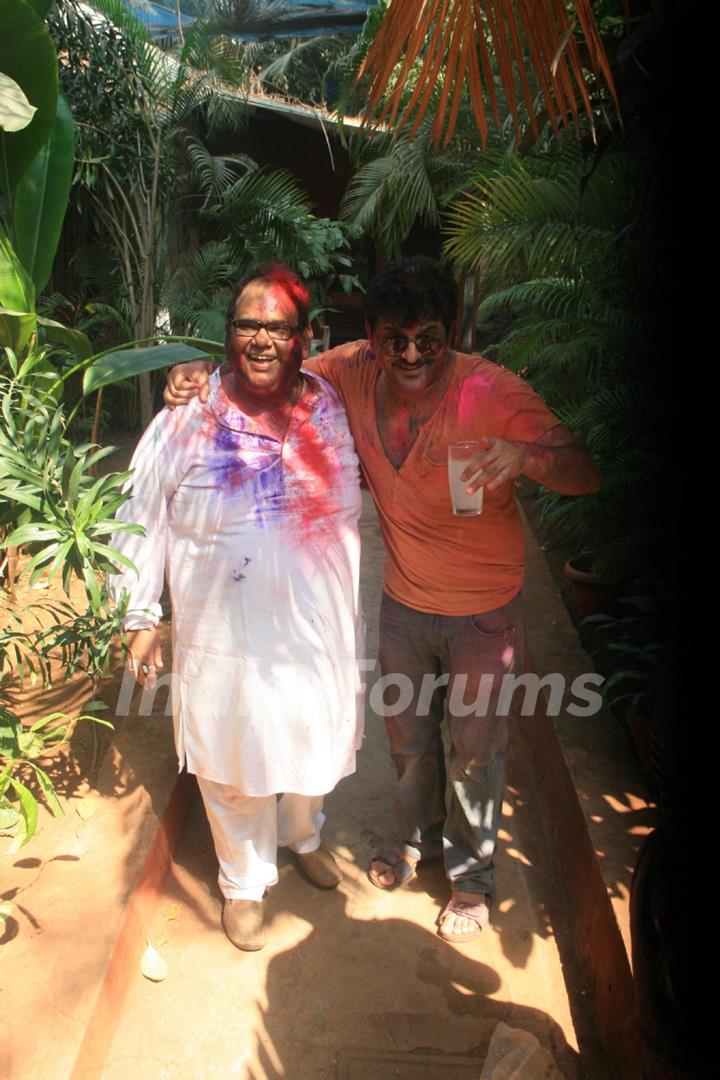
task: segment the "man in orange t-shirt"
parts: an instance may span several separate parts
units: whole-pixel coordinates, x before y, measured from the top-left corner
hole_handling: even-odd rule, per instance
[[[413,879],[418,862],[443,855],[452,897],[437,920],[439,936],[461,944],[477,937],[487,923],[494,889],[493,859],[502,805],[507,722],[495,709],[503,675],[522,671],[524,634],[520,593],[524,563],[523,530],[512,486],[521,473],[550,489],[569,495],[597,490],[601,476],[586,452],[522,379],[491,361],[455,352],[447,345],[457,306],[457,290],[450,271],[435,260],[417,257],[392,263],[370,284],[365,301],[367,340],[341,346],[308,361],[306,366],[332,384],[343,399],[365,479],[376,504],[387,553],[380,631],[380,663],[385,687],[397,686],[400,697],[382,707],[399,782],[397,794],[398,844],[376,854],[367,876],[376,887],[390,890]],[[460,518],[451,512],[446,454],[451,443],[477,440],[481,450],[466,471],[469,491],[485,489],[482,514]],[[196,364],[171,372],[167,403],[180,405],[204,383],[207,374]],[[446,762],[440,728],[446,718],[450,747]],[[445,804],[446,779],[450,781],[449,804]]]

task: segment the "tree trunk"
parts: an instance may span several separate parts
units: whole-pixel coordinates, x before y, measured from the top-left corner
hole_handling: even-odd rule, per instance
[[[7,549],[7,567],[8,589],[9,598],[14,601],[16,598],[16,591],[15,586],[16,582],[18,554],[19,550],[17,546],[12,546]]]
[[[140,417],[143,430],[147,428],[153,417],[153,407],[151,381],[149,372],[144,372],[139,375],[140,409]]]
[[[140,316],[135,329],[137,339],[143,340],[152,338],[155,333],[154,283],[152,273],[149,269],[144,279],[141,299]],[[150,372],[144,372],[139,375],[140,417],[143,430],[148,426],[153,417],[153,399]]]
[[[101,419],[102,415],[102,407],[103,389],[102,387],[97,391],[95,412],[91,440],[92,444],[99,445]],[[95,468],[94,465],[90,471],[91,475],[95,476]]]

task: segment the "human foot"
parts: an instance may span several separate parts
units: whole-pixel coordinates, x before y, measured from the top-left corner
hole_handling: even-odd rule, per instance
[[[481,893],[453,892],[451,898],[436,921],[438,935],[445,940],[456,943],[464,943],[477,939],[488,924],[489,920],[489,896]]]
[[[240,899],[225,899],[222,915],[222,925],[227,936],[234,946],[244,951],[256,951],[261,949],[266,941],[263,925],[264,919],[263,901],[259,901]]]
[[[420,860],[409,855],[397,848],[385,848],[373,858],[368,874],[369,881],[378,888],[389,890],[408,883],[416,877],[416,868]]]

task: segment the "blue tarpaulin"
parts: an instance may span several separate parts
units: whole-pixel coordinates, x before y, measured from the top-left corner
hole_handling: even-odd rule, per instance
[[[176,10],[159,5],[148,0],[124,0],[125,4],[144,24],[153,36],[172,34],[178,34],[178,14]],[[183,31],[187,31],[194,21],[194,17],[180,13]]]
[[[374,6],[373,0],[279,0],[277,6],[280,10],[269,29],[254,30],[249,26],[247,32],[236,30],[233,35],[244,40],[260,40],[268,38],[297,37],[312,37],[327,34],[334,34],[346,32],[359,33],[363,26],[369,9]]]
[[[254,41],[275,37],[309,37],[346,32],[358,33],[362,29],[368,10],[374,6],[373,0],[278,0],[275,6],[279,12],[269,28],[234,32],[233,36],[246,40]],[[165,7],[150,0],[125,0],[126,5],[146,26],[154,36],[176,34],[178,30],[178,15],[174,8]],[[181,13],[183,32],[195,22],[193,17]]]

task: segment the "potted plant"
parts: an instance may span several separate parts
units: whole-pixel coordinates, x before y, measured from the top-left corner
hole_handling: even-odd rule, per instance
[[[649,593],[619,599],[620,615],[598,614],[587,617],[582,625],[594,628],[610,662],[610,673],[603,685],[603,693],[616,714],[620,716],[647,776],[651,775],[650,750],[652,724],[658,685],[665,665],[666,649],[658,599]]]
[[[618,588],[610,583],[592,569],[596,558],[591,553],[586,552],[567,559],[564,568],[564,572],[570,583],[574,609],[578,621],[588,617],[613,610],[617,601]]]

